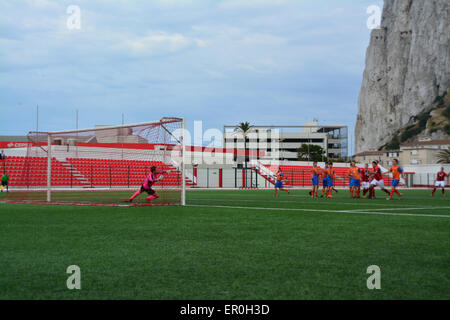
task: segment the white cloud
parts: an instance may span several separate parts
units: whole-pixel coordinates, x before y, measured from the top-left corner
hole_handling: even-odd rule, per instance
[[[242,40],[242,43],[249,46],[279,46],[283,45],[287,43],[287,39],[285,38],[280,37],[268,34],[251,34],[244,36]]]
[[[26,1],[28,5],[29,6],[40,9],[53,9],[60,8],[60,3],[56,2],[58,1],[42,0],[28,0]]]
[[[167,8],[180,7],[190,6],[194,5],[200,1],[196,0],[152,0],[156,6],[163,8]]]
[[[202,40],[188,37],[178,33],[173,33],[160,32],[156,33],[152,33],[143,37],[137,37],[133,39],[124,40],[124,41],[121,45],[124,50],[131,50],[132,54],[140,56],[156,56],[175,53],[181,51],[191,48],[198,47],[203,47],[207,44]]]
[[[283,5],[289,2],[288,0],[227,0],[220,2],[220,3],[219,7],[224,8],[238,9],[249,8],[257,8],[270,6],[270,7]]]
[[[207,74],[213,79],[227,79],[228,77],[228,76],[221,72],[220,72],[213,70],[205,70],[206,74]]]
[[[322,106],[323,112],[335,116],[326,106],[334,104],[335,96],[341,94],[342,102],[351,105],[356,99],[363,67],[365,47],[369,37],[365,24],[365,5],[358,6],[352,1],[244,0],[213,1],[209,0],[94,1],[2,0],[0,4],[0,68],[1,79],[0,92],[2,105],[10,107],[0,110],[0,118],[10,118],[15,122],[15,115],[7,112],[18,102],[28,105],[42,104],[51,109],[55,116],[66,116],[64,109],[85,108],[89,118],[101,118],[121,114],[125,108],[132,107],[135,123],[148,111],[148,105],[158,105],[161,112],[200,117],[206,121],[216,121],[218,125],[234,111],[241,117],[256,115],[255,122],[278,118],[276,113],[258,114],[259,107],[275,110],[283,108],[296,119],[303,117],[301,105]],[[70,31],[66,26],[68,4],[79,4],[82,11],[82,30]],[[322,94],[324,86],[330,91],[327,95]]]

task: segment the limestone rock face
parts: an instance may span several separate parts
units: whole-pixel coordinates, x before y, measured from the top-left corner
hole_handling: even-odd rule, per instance
[[[450,60],[450,0],[385,0],[382,18],[381,27],[372,31],[370,44],[366,53],[366,64],[358,104],[358,114],[355,132],[355,149],[356,153],[378,148],[390,141],[394,133],[405,125],[411,118],[430,106],[438,96],[443,96],[449,86]]]

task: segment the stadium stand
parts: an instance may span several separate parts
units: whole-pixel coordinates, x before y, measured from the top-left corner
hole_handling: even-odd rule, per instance
[[[181,178],[180,172],[172,166],[159,161],[116,160],[100,159],[66,159],[66,161],[60,161],[53,157],[52,162],[52,180],[51,182],[53,186],[107,187],[116,186],[137,186],[141,184],[150,170],[150,166],[156,166],[160,169],[170,172],[160,183],[169,186],[174,185],[178,185]],[[1,168],[2,172],[7,172],[10,176],[10,184],[13,186],[43,186],[47,185],[47,158],[43,157],[21,157],[11,156],[1,160]],[[186,183],[190,187],[193,183],[188,179]],[[33,167],[32,171],[28,168]]]
[[[2,169],[10,175],[10,184],[13,186],[43,186],[47,185],[47,158],[39,157],[28,157],[28,163],[25,157],[10,156],[3,160],[2,159],[3,164]],[[70,173],[62,166],[60,162],[53,158],[52,161],[52,185],[71,185],[67,182],[70,180]],[[33,170],[30,169],[31,166]]]

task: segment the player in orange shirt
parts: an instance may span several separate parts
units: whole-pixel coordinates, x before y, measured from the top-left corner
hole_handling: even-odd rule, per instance
[[[350,179],[350,191],[351,197],[352,199],[356,198],[360,198],[361,175],[361,169],[357,167],[356,166],[356,162],[352,160],[351,166],[349,169],[347,174]]]
[[[328,163],[325,163],[325,165],[324,169],[321,170],[321,174],[320,177],[322,178],[322,182],[323,188],[321,196],[323,199],[326,190],[328,189],[328,181],[329,181],[328,177],[329,171],[328,172],[329,166],[328,168]]]
[[[337,193],[338,193],[338,190],[334,187],[336,183],[335,176],[335,172],[333,168],[333,163],[331,162],[329,162],[330,175],[331,179],[331,184],[329,185],[331,188],[331,194],[333,190],[334,191]]]
[[[290,192],[288,189],[284,188],[283,183],[284,180],[287,180],[282,172],[281,168],[279,168],[276,177],[277,175],[277,180],[275,184],[275,192],[274,196],[277,197],[278,195],[278,190],[284,191],[290,194]]]
[[[332,193],[332,192],[334,188],[334,175],[335,173],[333,169],[333,164],[330,162],[326,163],[327,167],[322,171],[323,173],[322,177],[323,177],[324,190],[326,185],[326,192],[327,198],[333,198]],[[323,195],[324,192],[322,192],[322,197]]]
[[[321,174],[321,168],[317,166],[317,162],[315,162],[313,163],[312,176],[312,184],[313,186],[312,191],[309,192],[310,196],[313,197],[318,197],[319,182],[319,178]]]
[[[396,159],[393,160],[393,165],[390,169],[389,172],[391,172],[393,176],[392,187],[389,198],[386,199],[388,200],[392,200],[394,192],[395,193],[400,197],[401,200],[402,195],[397,189],[397,188],[400,183],[400,178],[401,174],[405,179],[405,175],[403,170],[399,165],[399,161]]]

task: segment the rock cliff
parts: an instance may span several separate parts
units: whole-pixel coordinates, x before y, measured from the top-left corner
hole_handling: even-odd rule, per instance
[[[392,140],[395,134],[413,120],[412,119],[432,106],[439,97],[445,96],[449,87],[450,59],[450,0],[385,0],[380,29],[372,30],[370,44],[366,53],[366,66],[358,102],[358,113],[355,131],[355,149],[356,153],[379,148]],[[448,136],[445,132],[439,135]]]

